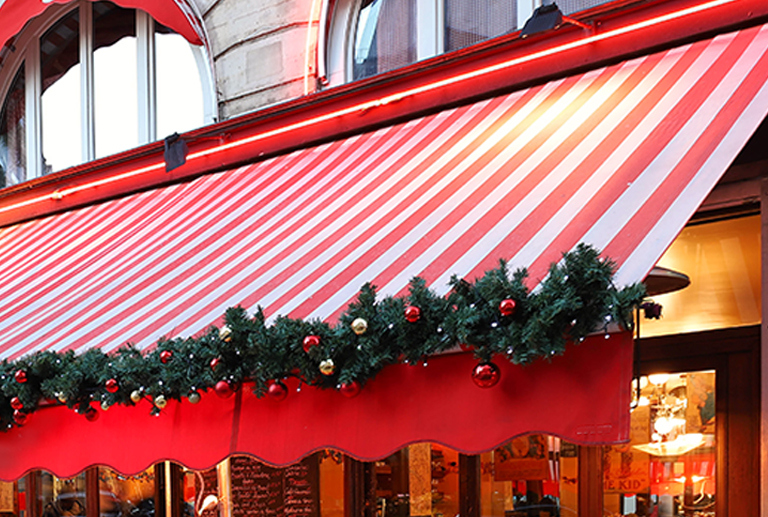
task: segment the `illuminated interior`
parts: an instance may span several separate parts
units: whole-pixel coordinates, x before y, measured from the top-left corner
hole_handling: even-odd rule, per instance
[[[692,282],[687,288],[676,292],[653,297],[653,301],[663,306],[662,316],[659,320],[640,319],[640,332],[642,337],[682,333],[759,324],[761,317],[760,217],[756,215],[701,224],[690,225],[684,229],[660,260],[657,265],[687,274]]]
[[[603,458],[604,502],[606,515],[652,515],[665,516],[688,515],[699,517],[713,517],[715,513],[716,480],[715,457],[715,371],[700,371],[672,374],[656,374],[638,379],[639,386],[633,386],[634,396],[629,444],[604,447]]]

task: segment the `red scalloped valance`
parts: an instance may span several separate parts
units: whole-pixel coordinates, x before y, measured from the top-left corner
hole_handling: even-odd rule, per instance
[[[428,441],[440,443],[464,453],[478,453],[490,450],[519,434],[537,432],[552,434],[579,444],[599,444],[626,441],[629,435],[629,411],[633,345],[630,333],[593,337],[578,346],[571,346],[565,355],[518,367],[501,358],[495,361],[501,371],[501,382],[488,390],[477,387],[470,378],[476,361],[469,352],[431,358],[427,367],[401,364],[387,368],[352,399],[346,398],[337,391],[291,385],[286,400],[258,399],[246,387],[225,400],[210,392],[197,404],[171,401],[157,418],[150,415],[151,403],[143,402],[134,407],[115,406],[107,411],[99,410],[100,416],[94,423],[61,405],[43,409],[31,415],[27,424],[0,435],[0,479],[13,480],[32,469],[43,468],[65,478],[93,465],[105,465],[127,474],[137,472],[160,460],[173,460],[192,468],[206,468],[235,453],[249,454],[271,464],[285,465],[322,448],[335,448],[361,460],[380,459],[410,443]]]
[[[112,0],[117,4],[123,7],[140,9],[150,14],[154,19],[172,29],[194,44],[202,44],[204,33],[202,27],[189,4],[184,0]],[[73,0],[6,0],[0,3],[0,48],[4,46],[6,42],[20,31],[28,21],[41,14],[52,4],[66,4]]]

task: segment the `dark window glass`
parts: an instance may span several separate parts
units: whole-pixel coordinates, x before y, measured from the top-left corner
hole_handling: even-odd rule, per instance
[[[445,52],[458,49],[516,30],[517,26],[517,11],[515,2],[500,0],[445,0]]]
[[[24,65],[22,64],[12,84],[0,113],[0,188],[21,182],[26,179],[26,158],[25,121],[24,117],[25,109],[25,88]]]
[[[354,79],[360,79],[408,65],[416,61],[416,0],[364,0],[359,13],[356,27],[353,72]]]
[[[558,0],[556,3],[563,13],[568,14],[588,9],[607,3],[612,0]]]

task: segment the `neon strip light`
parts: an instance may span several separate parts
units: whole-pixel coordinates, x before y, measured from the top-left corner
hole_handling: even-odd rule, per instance
[[[61,190],[57,190],[52,193],[37,197],[0,208],[0,213],[4,213],[45,201],[56,200],[61,200],[64,196],[76,193],[81,191],[116,182],[125,179],[143,174],[155,170],[162,169],[166,166],[164,162],[160,162],[155,164],[124,173],[111,176],[101,179]]]
[[[664,15],[575,41],[483,68],[424,85],[323,115],[285,126],[226,144],[190,154],[187,159],[191,160],[251,143],[356,112],[364,111],[398,101],[404,98],[426,92],[495,72],[565,51],[571,50],[654,25],[734,2],[739,0],[711,0],[709,2]]]
[[[653,18],[589,37],[516,58],[507,61],[403,91],[353,106],[238,140],[187,155],[187,161],[193,160],[222,152],[309,126],[315,125],[335,118],[380,107],[404,98],[458,83],[566,51],[571,50],[631,32],[738,1],[739,0],[712,0],[701,4]],[[67,195],[140,175],[144,173],[164,168],[164,161],[135,170],[65,189],[0,208],[0,214],[53,199],[61,199]],[[313,23],[310,19],[309,28]]]

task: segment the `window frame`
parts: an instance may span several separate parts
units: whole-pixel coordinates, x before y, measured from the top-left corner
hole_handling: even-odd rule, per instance
[[[81,114],[81,165],[96,160],[94,100],[93,25],[92,0],[76,0],[63,4],[53,4],[41,15],[31,20],[18,35],[5,59],[0,62],[0,109],[4,103],[17,72],[22,65],[25,70],[26,167],[26,181],[43,176],[42,149],[42,128],[40,50],[40,39],[47,30],[63,17],[76,9],[80,11],[79,61],[82,65],[80,74],[81,90],[80,94]],[[154,21],[149,14],[139,9],[133,9],[136,14],[138,114],[138,146],[147,144],[167,135],[157,135],[157,120],[156,77],[154,51]],[[217,122],[215,86],[212,69],[207,50],[203,47],[190,44],[197,66],[202,86],[203,100],[203,125]]]
[[[334,9],[330,14],[331,24],[327,48],[320,49],[319,57],[325,61],[320,68],[328,72],[324,82],[331,87],[347,83],[353,81],[355,42],[358,14],[361,8],[362,0],[339,0],[335,2],[327,2],[326,9]],[[417,22],[416,46],[417,62],[445,53],[444,35],[445,31],[445,0],[413,0],[416,2]],[[520,26],[530,17],[535,9],[542,4],[542,0],[517,0],[517,19]]]

